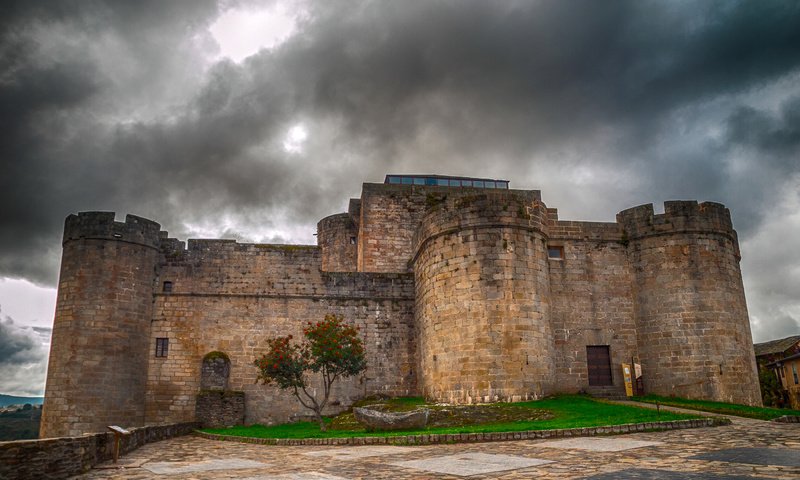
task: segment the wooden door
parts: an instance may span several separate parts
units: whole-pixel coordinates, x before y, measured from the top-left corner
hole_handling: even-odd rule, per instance
[[[609,386],[613,385],[610,358],[609,346],[605,345],[603,346],[587,346],[587,355],[588,377],[590,386]]]

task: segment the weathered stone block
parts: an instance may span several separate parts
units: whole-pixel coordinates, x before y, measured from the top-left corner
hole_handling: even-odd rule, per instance
[[[355,419],[370,430],[399,430],[424,428],[427,424],[431,412],[427,409],[420,409],[407,412],[384,412],[374,409],[357,407],[353,409]]]

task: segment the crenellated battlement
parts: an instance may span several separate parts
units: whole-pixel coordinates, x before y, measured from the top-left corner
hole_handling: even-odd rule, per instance
[[[715,202],[679,201],[665,201],[665,214],[655,214],[653,204],[646,204],[624,210],[617,215],[617,222],[622,225],[629,240],[674,233],[720,233],[735,239],[735,233],[731,222],[729,210],[723,205]]]
[[[176,258],[182,256],[186,250],[186,243],[176,238],[169,238],[167,232],[161,231],[160,252],[169,258]]]
[[[65,223],[64,235],[62,245],[69,241],[81,239],[98,239],[123,241],[159,249],[163,238],[168,234],[160,231],[160,224],[150,220],[130,214],[126,216],[125,222],[115,222],[115,212],[80,212],[76,215],[72,214],[67,217]]]
[[[186,252],[190,255],[207,254],[213,254],[218,253],[224,256],[226,253],[243,252],[257,252],[270,251],[289,254],[293,253],[314,255],[319,251],[319,247],[314,245],[274,244],[250,243],[240,243],[234,239],[188,239],[188,247]]]

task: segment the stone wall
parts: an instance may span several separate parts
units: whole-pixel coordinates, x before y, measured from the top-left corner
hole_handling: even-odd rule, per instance
[[[173,281],[173,291],[156,294],[150,342],[155,345],[155,338],[169,338],[169,356],[163,359],[148,355],[147,423],[186,421],[194,419],[196,395],[200,389],[200,370],[203,356],[212,351],[220,351],[229,356],[231,364],[228,388],[246,392],[246,423],[272,424],[305,417],[309,414],[290,393],[273,386],[254,385],[257,372],[252,362],[265,351],[267,338],[289,334],[301,339],[303,325],[321,320],[328,313],[336,314],[359,327],[367,355],[368,368],[363,375],[337,382],[327,414],[336,412],[366,394],[409,395],[416,393],[415,348],[413,318],[413,278],[410,274],[331,273],[321,272],[320,249],[315,247],[293,247],[239,244],[232,242],[191,242],[183,257],[165,258],[159,273],[160,281]]]
[[[554,335],[556,375],[559,390],[563,392],[589,391],[586,347],[592,345],[608,345],[610,349],[613,386],[618,395],[624,395],[624,385],[620,363],[630,363],[631,358],[638,355],[636,328],[634,313],[632,274],[629,265],[621,227],[615,223],[558,221],[556,211],[551,208],[551,219],[549,245],[563,247],[563,259],[550,258],[548,262],[551,294],[551,321]]]
[[[0,478],[10,480],[59,480],[86,472],[96,464],[113,459],[114,433],[108,432],[80,436],[4,442],[0,442]],[[120,455],[132,451],[145,444],[187,434],[200,426],[196,423],[184,423],[170,425],[150,426],[131,429],[131,434],[122,437],[120,444]]]
[[[645,390],[650,393],[755,405],[761,404],[753,347],[739,264],[738,242],[732,227],[728,210],[720,204],[689,202],[665,202],[665,214],[655,215],[651,204],[622,211],[617,220],[624,228],[629,242],[629,256],[634,276],[637,327],[640,353],[645,376]]]
[[[103,431],[108,424],[129,427],[144,425],[145,376],[152,309],[153,275],[158,253],[159,224],[129,214],[124,223],[114,221],[114,212],[91,212],[68,216],[66,222],[59,285],[40,434],[41,438],[79,435],[85,433]]]
[[[243,425],[245,420],[245,393],[239,391],[205,390],[201,390],[197,396],[196,405],[196,421],[200,423],[203,428],[221,428],[239,425]]]
[[[440,401],[459,403],[513,401],[537,398],[554,390],[553,339],[549,316],[549,285],[547,267],[545,211],[535,192],[493,191],[467,191],[459,194],[451,193],[431,206],[415,236],[416,320],[419,332],[419,353],[421,390],[426,397]]]
[[[412,238],[420,223],[428,205],[434,197],[456,193],[462,189],[451,189],[444,187],[374,184],[364,183],[360,205],[358,263],[358,270],[368,272],[402,272],[411,271],[410,261],[413,255]]]

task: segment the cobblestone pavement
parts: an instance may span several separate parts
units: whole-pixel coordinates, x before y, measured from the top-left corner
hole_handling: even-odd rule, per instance
[[[121,459],[128,467],[121,469],[94,469],[78,479],[218,479],[275,480],[436,479],[572,479],[585,478],[606,479],[695,479],[728,480],[743,478],[800,479],[800,424],[780,424],[732,417],[734,423],[729,426],[584,438],[530,440],[505,442],[399,447],[383,446],[267,446],[215,441],[192,436],[181,437],[147,445]]]

